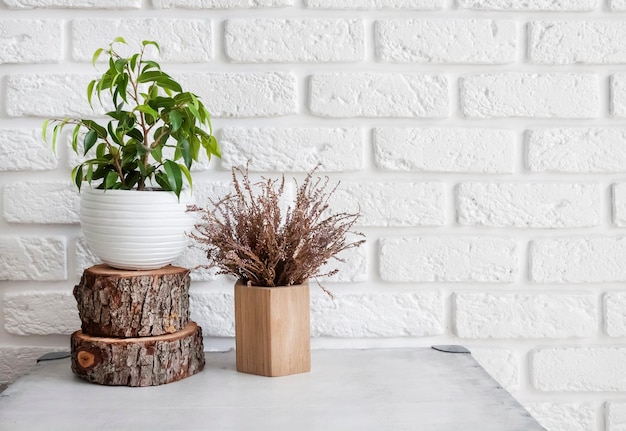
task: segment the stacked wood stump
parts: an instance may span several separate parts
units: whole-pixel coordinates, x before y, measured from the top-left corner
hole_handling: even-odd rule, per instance
[[[115,269],[105,265],[96,265],[84,271],[79,284],[75,286],[74,291],[83,328],[71,335],[72,370],[78,376],[91,382],[107,385],[142,386],[153,386],[173,382],[197,373],[204,368],[204,354],[201,328],[194,322],[189,320],[189,270],[171,265],[156,270],[136,271]]]

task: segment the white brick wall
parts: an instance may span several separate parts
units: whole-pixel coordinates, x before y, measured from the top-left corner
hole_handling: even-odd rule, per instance
[[[566,392],[575,391],[624,391],[626,387],[626,371],[622,365],[626,357],[626,349],[622,346],[592,346],[590,347],[566,347],[542,348],[532,352],[530,365],[531,369],[531,380],[533,387],[540,391],[562,391]]]
[[[538,21],[529,23],[529,60],[536,63],[556,64],[589,63],[593,64],[614,63],[623,63],[626,59],[626,53],[623,49],[623,40],[626,35],[626,22],[622,21]]]
[[[353,73],[338,73],[334,74],[316,74],[311,76],[309,92],[310,109],[313,114],[325,117],[407,117],[438,118],[447,116],[449,111],[448,90],[448,80],[443,76],[408,74]]]
[[[557,73],[491,73],[464,77],[461,81],[460,97],[462,113],[467,117],[474,118],[522,117],[537,118],[597,118],[600,114],[600,82],[597,75],[589,74]]]
[[[493,64],[514,62],[516,57],[516,26],[514,21],[496,20],[403,20],[381,20],[376,23],[375,32],[377,47],[377,57],[384,62],[411,63],[446,63]],[[414,37],[417,33],[421,37]]]
[[[234,62],[252,63],[259,62],[342,62],[359,61],[364,59],[365,43],[365,29],[362,21],[358,20],[315,19],[299,20],[258,19],[254,20],[244,19],[228,20],[225,24],[225,54]]]
[[[564,228],[597,226],[600,221],[600,190],[597,184],[545,183],[461,183],[457,188],[458,222],[463,225],[506,227]]]
[[[208,0],[0,0],[0,384],[15,380],[42,352],[69,348],[63,338],[80,326],[71,292],[83,269],[97,262],[85,246],[77,223],[79,199],[68,177],[76,158],[65,144],[54,155],[39,133],[43,118],[74,115],[99,117],[112,106],[90,108],[85,97],[86,84],[98,74],[90,64],[93,50],[122,35],[133,50],[143,38],[157,38],[163,50],[149,53],[188,89],[199,94],[211,112],[224,159],[199,163],[194,171],[196,200],[201,203],[230,189],[229,168],[248,163],[254,176],[302,177],[312,167],[342,183],[331,204],[338,210],[362,211],[358,229],[368,235],[366,247],[346,253],[341,273],[321,282],[335,294],[334,301],[312,285],[312,331],[316,347],[462,345],[550,431],[626,430],[626,288],[626,126],[626,21],[624,0]],[[232,280],[203,267],[192,271],[192,317],[203,326],[208,351],[222,348],[233,339]],[[190,248],[176,263],[191,268],[204,263],[202,251]]]

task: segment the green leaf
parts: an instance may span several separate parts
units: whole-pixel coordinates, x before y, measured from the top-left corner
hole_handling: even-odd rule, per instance
[[[104,156],[106,152],[106,145],[103,141],[103,143],[99,144],[97,148],[96,149],[96,158],[100,159],[104,158]]]
[[[221,153],[218,142],[214,136],[211,135],[207,138],[203,138],[202,141],[203,146],[205,149],[207,156],[210,160],[211,156],[214,155],[221,158]]]
[[[167,177],[163,172],[160,172],[155,175],[155,179],[157,183],[163,190],[167,191],[171,191],[171,188],[168,182]]]
[[[128,74],[124,73],[121,78],[120,78],[118,83],[119,93],[122,99],[125,103],[128,103],[127,96],[127,89],[129,81],[129,77]]]
[[[182,156],[186,166],[190,167],[192,163],[191,149],[191,145],[188,139],[183,139],[178,142],[177,151],[179,151]]]
[[[155,69],[160,70],[160,66],[157,62],[150,60],[145,60],[147,61],[143,61],[144,67],[141,72],[143,73],[148,70],[153,69]]]
[[[150,89],[149,98],[151,99],[156,99],[154,98],[158,97],[159,91],[158,87],[155,82],[155,84],[151,85]]]
[[[179,167],[185,176],[190,187],[193,187],[192,177],[191,174],[189,170],[186,166],[179,164]]]
[[[120,138],[118,132],[117,134],[115,130],[113,130],[113,123],[109,122],[107,125],[108,132],[115,144],[119,145],[123,145],[123,143]]]
[[[160,78],[163,74],[163,72],[159,71],[149,71],[145,72],[142,72],[138,77],[138,82],[140,83],[153,82]]]
[[[52,142],[53,149],[56,149],[56,144],[58,136],[59,131],[62,129],[62,125],[60,124],[56,124],[53,129]]]
[[[96,131],[94,130],[89,130],[85,136],[84,143],[84,155],[86,155],[90,149],[94,146],[97,141],[98,135]]]
[[[167,90],[171,90],[177,92],[181,92],[182,90],[180,84],[167,75],[165,75],[156,80],[157,84],[162,88],[166,89]]]
[[[92,97],[95,84],[96,84],[96,80],[92,80],[88,85],[87,90],[87,98],[90,106],[93,110],[92,100]]]
[[[127,175],[123,183],[124,189],[130,190],[131,189],[138,183],[140,178],[141,178],[139,173],[135,171]]]
[[[124,69],[127,63],[127,59],[119,59],[114,62],[114,64],[115,70],[120,74],[124,72]]]
[[[182,117],[180,113],[176,111],[170,111],[169,115],[169,119],[172,124],[172,132],[176,132],[180,127],[181,126],[183,121]]]
[[[77,166],[73,169],[71,174],[78,189],[80,191],[83,179],[83,166],[82,164]]]
[[[159,113],[152,108],[148,105],[138,105],[135,109],[146,114],[153,116],[155,119],[159,117]]]
[[[187,109],[189,110],[196,119],[200,120],[200,114],[196,107],[192,105],[188,105]]]
[[[162,163],[162,146],[156,146],[151,150],[151,154],[154,159],[159,163]]]
[[[87,172],[85,175],[85,180],[87,183],[91,183],[93,176],[93,164],[89,164],[88,167]]]
[[[176,103],[177,102],[173,99],[168,97],[157,96],[152,98],[149,105],[156,109],[159,108],[165,108],[170,109],[175,107]]]
[[[142,41],[142,43],[143,46],[151,45],[155,46],[158,52],[159,51],[160,53],[160,47],[158,43],[154,41],[146,40]]]
[[[49,124],[51,120],[47,119],[45,120],[44,121],[42,127],[42,136],[43,140],[47,142],[47,130],[49,126]]]
[[[105,139],[107,137],[107,133],[106,129],[95,122],[96,121],[90,120],[81,120],[82,125],[90,130],[94,130],[98,133],[98,137]]]
[[[104,48],[98,48],[94,53],[92,57],[92,64],[94,67],[101,54],[104,50]]]
[[[123,37],[117,37],[113,40],[112,44],[115,43],[120,43],[127,44],[127,42],[125,41]]]
[[[170,186],[172,191],[174,191],[177,197],[179,196],[182,189],[182,172],[178,164],[170,160],[166,160],[163,166],[167,175],[167,180]]]
[[[118,176],[115,172],[109,171],[106,175],[104,179],[103,184],[105,189],[109,189],[114,188],[114,187],[118,180]]]
[[[127,137],[128,136],[139,142],[143,142],[143,135],[141,131],[137,129],[132,129],[126,132]]]
[[[81,126],[80,124],[75,126],[72,135],[71,144],[73,151],[77,153],[78,140],[78,136]]]
[[[129,61],[130,68],[134,70],[136,67],[137,61],[140,55],[141,54],[137,53],[133,55],[132,55]]]
[[[189,136],[189,141],[191,145],[191,149],[190,149],[192,161],[198,161],[198,158],[201,145],[200,139],[196,136],[192,134],[192,135]],[[191,163],[190,163],[188,167],[191,167]]]

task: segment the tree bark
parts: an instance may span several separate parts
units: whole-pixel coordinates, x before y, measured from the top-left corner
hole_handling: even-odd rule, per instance
[[[71,361],[74,374],[90,382],[113,386],[118,385],[139,387],[160,385],[180,380],[200,372],[204,367],[205,361],[201,328],[195,322],[189,322],[183,330],[172,334],[150,337],[118,339],[88,336],[77,330],[71,337]]]
[[[93,336],[110,337],[147,337],[173,333],[179,331],[186,326],[189,320],[189,292],[190,278],[188,269],[169,265],[161,269],[145,271],[136,271],[115,269],[105,265],[96,265],[84,271],[79,284],[75,286],[73,292],[76,299],[82,324],[82,332]]]

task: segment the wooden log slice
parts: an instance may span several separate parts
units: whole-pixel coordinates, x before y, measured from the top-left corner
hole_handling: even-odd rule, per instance
[[[189,322],[184,329],[175,333],[159,336],[121,339],[89,336],[77,331],[71,335],[71,358],[72,370],[77,376],[90,382],[106,385],[139,387],[160,385],[180,380],[199,372],[204,368],[205,360],[203,349],[202,330],[195,322]]]
[[[79,284],[75,286],[73,292],[76,299],[83,333],[95,336],[108,337],[129,337],[156,336],[180,331],[189,322],[189,292],[190,278],[188,269],[170,265],[156,270],[136,271],[115,269],[105,265],[96,265],[84,271]]]

